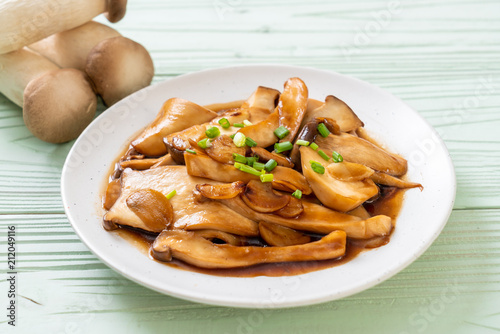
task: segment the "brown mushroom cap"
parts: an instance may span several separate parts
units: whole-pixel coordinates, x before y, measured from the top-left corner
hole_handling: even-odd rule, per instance
[[[154,67],[152,59],[146,49],[141,45],[125,37],[119,36],[104,40],[95,46],[90,52],[87,59],[86,71],[93,82],[97,92],[103,99],[106,105],[110,106],[132,93],[149,85],[154,75]]]
[[[23,117],[27,128],[37,137],[42,140],[53,143],[62,143],[76,138],[93,119],[96,110],[97,98],[84,73],[74,69],[57,69],[49,72],[32,80],[27,86],[24,92]]]
[[[105,15],[109,22],[114,23],[118,22],[119,21],[124,17],[126,12],[127,0],[107,0],[107,12]]]

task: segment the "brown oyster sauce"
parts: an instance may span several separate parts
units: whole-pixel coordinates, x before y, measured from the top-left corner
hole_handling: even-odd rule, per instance
[[[127,241],[152,260],[174,268],[212,275],[218,276],[239,277],[247,277],[268,276],[273,277],[298,275],[333,267],[349,262],[365,251],[386,245],[390,240],[391,235],[364,240],[360,240],[347,238],[346,253],[341,257],[329,260],[279,263],[272,263],[260,264],[248,267],[224,269],[207,269],[194,266],[174,258],[171,262],[164,262],[156,260],[152,255],[151,248],[156,236],[138,229],[126,227],[121,227],[107,233],[115,233]],[[394,225],[401,208],[405,190],[392,187],[380,186],[380,196],[373,202],[364,204],[365,209],[373,216],[382,214],[391,217]],[[237,107],[242,101],[210,105],[213,111],[218,111]],[[265,244],[260,237],[247,238],[249,245],[264,246]],[[314,240],[321,239],[322,235],[310,234]],[[119,155],[116,162],[122,157],[128,148]],[[110,173],[111,177],[116,171],[114,169]],[[112,177],[105,183],[107,185]]]

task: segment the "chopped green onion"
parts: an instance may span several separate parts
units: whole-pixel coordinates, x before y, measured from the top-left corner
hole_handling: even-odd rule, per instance
[[[214,138],[220,135],[220,131],[218,127],[211,127],[205,131],[205,134],[210,138]]]
[[[312,168],[314,172],[321,174],[323,174],[325,173],[325,169],[323,165],[318,162],[311,160],[310,163]]]
[[[237,162],[235,162],[234,165],[235,168],[240,169],[241,169],[242,166],[244,166],[244,164]]]
[[[317,151],[318,153],[324,160],[329,161],[330,159],[330,158],[324,151],[320,150]]]
[[[333,159],[335,163],[338,163],[343,161],[343,157],[338,152],[334,151],[332,153]]]
[[[166,198],[170,200],[170,199],[176,195],[176,191],[175,189],[173,190],[166,195]]]
[[[232,156],[234,161],[237,162],[244,164],[248,163],[247,162],[247,158],[244,156],[237,153],[233,153]]]
[[[321,136],[324,137],[329,137],[327,136],[331,133],[330,132],[327,127],[326,127],[324,123],[320,123],[319,125],[318,123],[317,129]]]
[[[227,129],[230,127],[230,123],[227,118],[221,118],[218,122],[221,126],[222,128]]]
[[[233,134],[229,136],[231,139],[234,139],[235,135],[236,134]]]
[[[257,145],[257,143],[252,139],[248,137],[247,136],[245,142],[247,146],[252,147],[258,146]]]
[[[258,162],[254,162],[253,164],[253,168],[259,171],[261,171],[265,168],[265,164]]]
[[[209,138],[205,138],[201,140],[197,143],[200,148],[205,149],[212,146],[211,141],[210,143]]]
[[[249,166],[245,165],[241,165],[238,169],[242,171],[256,176],[260,176],[262,174],[259,171]],[[235,165],[236,167],[236,164]]]
[[[186,152],[193,154],[197,154],[196,151],[195,151],[191,149],[186,149]]]
[[[310,144],[310,146],[313,150],[317,150],[318,149],[318,145],[317,144],[313,142],[313,143]]]
[[[253,166],[253,162],[254,163],[259,160],[259,157],[257,156],[251,156],[253,157],[248,157],[246,158],[247,162],[248,165]]]
[[[287,136],[290,132],[286,127],[283,126],[279,126],[274,132],[275,135],[280,139],[282,139]]]
[[[242,123],[234,123],[233,126],[235,127],[242,128],[246,126]]]
[[[277,142],[274,146],[275,151],[278,153],[279,153],[290,150],[293,148],[293,144],[291,142],[287,141],[286,142],[278,143]]]
[[[309,146],[310,142],[309,144],[309,141],[299,139],[299,140],[296,141],[296,144],[302,146]]]
[[[301,199],[302,195],[302,191],[298,189],[296,190],[292,193],[292,196],[298,199]]]
[[[263,174],[259,176],[261,177],[260,178],[261,182],[265,183],[266,182],[272,182],[273,180],[273,174]]]
[[[239,133],[236,133],[233,139],[234,144],[238,147],[242,147],[245,146],[246,138],[246,137],[243,133],[237,132]]]
[[[267,172],[271,172],[277,165],[277,163],[274,159],[270,159],[265,165],[265,167],[264,167]]]
[[[247,120],[244,120],[243,123],[245,126],[250,126],[254,124]]]

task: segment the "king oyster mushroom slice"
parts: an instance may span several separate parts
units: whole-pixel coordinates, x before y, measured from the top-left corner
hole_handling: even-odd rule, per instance
[[[132,146],[139,152],[149,156],[161,156],[167,154],[167,149],[163,141],[164,137],[172,133],[178,132],[191,126],[207,122],[216,117],[217,113],[207,109],[192,102],[178,98],[171,98],[165,102],[160,111],[155,119],[136,139],[132,141]]]
[[[276,161],[279,166],[287,167],[289,168],[293,168],[294,164],[289,160],[291,159],[283,155],[267,151],[265,148],[259,147],[252,147],[251,150],[253,154],[258,156],[260,161],[266,162],[272,159]]]
[[[303,244],[307,243],[311,241],[311,237],[287,227],[276,224],[260,221],[259,226],[260,235],[264,240],[268,244],[272,246],[287,246]]]
[[[145,230],[157,233],[159,233],[164,229],[169,228],[173,220],[173,209],[168,199],[161,193],[155,190],[149,189],[142,189],[134,192],[126,198],[126,203],[128,208],[141,219],[147,228]]]
[[[328,165],[336,162],[327,162],[320,157],[317,152],[309,147],[301,147],[300,150],[302,165],[302,171],[317,198],[321,201],[322,204],[332,209],[337,210],[342,212],[346,212],[351,210],[378,194],[379,190],[373,181],[368,178],[358,181],[343,181],[335,177],[331,176]],[[315,161],[325,167],[325,174],[320,174],[312,169],[311,161]]]
[[[245,190],[245,183],[241,181],[235,181],[237,182],[222,184],[218,184],[216,185],[204,183],[204,184],[196,184],[196,190],[203,196],[210,199],[226,199],[233,198],[237,196]]]
[[[246,218],[236,213],[217,201],[207,201],[203,203],[195,203],[195,198],[193,194],[196,185],[204,183],[216,184],[220,182],[194,177],[187,174],[185,166],[164,166],[142,171],[136,171],[128,168],[123,171],[121,178],[121,190],[120,195],[114,204],[104,216],[107,226],[124,225],[152,232],[157,232],[127,206],[127,198],[134,193],[146,189],[151,189],[165,195],[176,189],[176,194],[169,201],[173,209],[173,228],[198,229],[217,229],[222,231],[241,235],[254,236],[258,234],[258,224],[254,221]]]
[[[341,230],[346,232],[348,237],[358,239],[367,239],[372,237],[389,235],[392,229],[392,221],[390,217],[383,215],[378,215],[364,220],[358,217],[335,211],[324,206],[312,203],[306,201],[302,201],[304,209],[300,216],[295,219],[286,218],[274,214],[260,213],[251,209],[239,196],[231,199],[220,200],[220,202],[239,214],[255,221],[264,221],[281,225],[297,230],[323,234],[327,234],[336,230]]]
[[[298,78],[289,78],[285,84],[283,92],[280,96],[280,99],[277,107],[277,111],[279,115],[279,125],[285,127],[290,131],[288,135],[281,139],[280,142],[289,141],[293,141],[298,132],[306,111],[308,103],[308,89],[304,82]]]
[[[290,195],[290,199],[286,206],[282,208],[275,212],[274,213],[282,217],[290,218],[294,218],[299,216],[304,210],[303,203],[302,205],[302,200],[296,198]]]
[[[262,121],[266,119],[274,110],[276,106],[277,101],[279,97],[280,93],[279,91],[268,87],[259,86],[256,90],[243,104],[240,108],[245,108],[249,109],[250,118],[249,119],[250,122],[257,123]]]
[[[332,259],[345,255],[346,246],[346,234],[341,231],[335,231],[325,236],[320,240],[306,244],[280,247],[236,246],[215,244],[204,238],[193,233],[179,230],[164,230],[156,239],[152,247],[153,257],[161,261],[170,261],[175,258],[196,266],[204,268],[233,268],[250,266],[261,263],[267,263],[309,261]]]
[[[370,177],[375,183],[388,186],[391,186],[403,189],[415,188],[419,187],[421,191],[423,189],[422,185],[418,183],[410,182],[394,177],[384,173],[378,172],[373,173]]]
[[[192,176],[200,177],[222,182],[228,182],[242,181],[246,183],[252,180],[259,180],[259,177],[236,169],[234,166],[220,163],[203,154],[186,154],[184,156],[188,174]],[[272,185],[274,189],[281,190],[289,192],[293,192],[297,189],[301,190],[303,194],[309,195],[312,191],[303,175],[293,169],[279,166],[272,170],[273,177]]]
[[[361,138],[345,133],[339,135],[329,134],[327,137],[317,136],[315,142],[331,157],[332,151],[336,151],[341,154],[346,162],[347,161],[362,164],[375,170],[395,176],[399,176],[404,175],[407,171],[407,161],[401,157],[390,153]]]
[[[246,186],[245,190],[242,195],[243,200],[249,207],[258,212],[267,213],[277,211],[281,209],[287,205],[290,200],[291,195],[286,195],[273,191],[271,183],[265,183],[255,180],[251,180]]]
[[[213,159],[221,163],[228,164],[233,164],[233,153],[245,156],[246,152],[246,147],[237,147],[229,136],[225,135],[221,135],[211,142],[211,146],[205,149],[205,153]]]
[[[276,112],[272,112],[266,119],[262,121],[246,127],[240,129],[238,132],[243,133],[247,137],[252,139],[256,142],[258,147],[267,147],[277,142],[278,138],[274,135],[274,131],[279,127],[279,114]]]
[[[339,163],[332,163],[328,164],[326,168],[326,172],[331,176],[339,180],[344,181],[361,181],[371,177],[375,172],[370,168],[360,164],[343,161]]]
[[[240,236],[224,232],[217,230],[206,229],[202,230],[191,231],[197,236],[202,237],[213,242],[215,240],[220,240],[228,244],[235,246],[241,246],[245,244],[245,238]]]
[[[137,170],[143,170],[156,167],[160,165],[165,165],[174,164],[173,160],[169,154],[165,155],[165,156],[158,158],[135,159],[120,161],[119,164],[122,169],[129,168]]]
[[[330,95],[327,96],[323,105],[311,111],[308,111],[304,117],[302,124],[304,125],[311,120],[316,117],[325,117],[333,119],[339,125],[342,132],[348,132],[364,126],[363,122],[362,122],[348,105],[343,101],[334,96]]]

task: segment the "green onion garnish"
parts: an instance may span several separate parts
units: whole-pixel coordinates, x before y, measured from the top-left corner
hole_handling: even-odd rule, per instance
[[[274,132],[275,135],[280,139],[282,139],[287,136],[290,132],[286,127],[283,126],[279,126]]]
[[[274,159],[270,159],[265,165],[265,167],[264,167],[267,172],[271,172],[277,165],[277,163]]]
[[[309,145],[309,141],[299,139],[299,140],[296,141],[296,144],[302,146],[307,146]]]
[[[248,165],[253,166],[253,162],[254,163],[259,160],[259,157],[257,156],[251,156],[253,157],[248,157],[246,158],[247,162]]]
[[[252,147],[258,146],[257,145],[257,143],[252,139],[248,137],[247,136],[245,142],[247,146]]]
[[[220,135],[220,131],[218,127],[211,127],[205,131],[206,136],[209,138],[214,138]]]
[[[338,152],[334,151],[332,153],[333,159],[335,163],[338,163],[343,161],[343,157]]]
[[[197,154],[196,151],[195,151],[191,149],[186,149],[185,151],[192,154]]]
[[[212,146],[211,141],[210,143],[209,138],[205,138],[201,140],[197,143],[200,148],[205,149]]]
[[[273,180],[273,174],[263,174],[259,176],[261,177],[260,178],[261,182],[265,183],[266,182],[272,182]]]
[[[254,162],[253,164],[253,168],[259,171],[261,171],[265,168],[265,164],[258,162]]]
[[[232,156],[234,161],[237,162],[244,164],[248,163],[247,162],[247,158],[244,156],[237,153],[233,153]]]
[[[246,137],[243,133],[237,132],[239,133],[236,133],[233,139],[234,144],[238,147],[242,147],[245,146],[246,138]]]
[[[244,166],[244,164],[237,162],[235,162],[234,165],[235,168],[240,169],[241,169],[242,166]]]
[[[330,132],[327,128],[324,123],[320,123],[319,125],[318,123],[317,129],[321,136],[324,137],[329,137],[327,136],[331,133]]]
[[[236,134],[233,134],[229,136],[231,139],[234,139],[235,135]]]
[[[313,143],[310,144],[310,146],[313,150],[317,150],[318,149],[318,145],[317,144],[313,142]]]
[[[286,142],[278,143],[277,142],[274,146],[275,151],[278,153],[279,153],[290,150],[293,148],[293,144],[291,142],[287,141]]]
[[[221,118],[218,122],[221,126],[222,128],[226,129],[230,127],[230,122],[225,118]]]
[[[329,161],[330,159],[330,158],[324,151],[320,150],[317,151],[318,153],[324,160]]]
[[[233,126],[235,127],[242,128],[246,126],[242,123],[234,123]]]
[[[292,196],[298,199],[301,199],[302,195],[302,191],[298,189],[296,190],[292,193]]]
[[[170,199],[176,195],[176,191],[175,189],[173,190],[166,195],[166,198],[170,200]]]
[[[239,170],[256,176],[260,176],[262,174],[259,171],[249,166],[245,165],[239,165],[241,166],[237,167]],[[236,163],[235,166],[236,168]]]
[[[243,123],[245,126],[250,126],[254,124],[247,120],[244,120]]]
[[[322,165],[318,162],[311,160],[310,163],[312,168],[314,172],[321,174],[323,174],[325,173],[325,169],[323,165]]]

